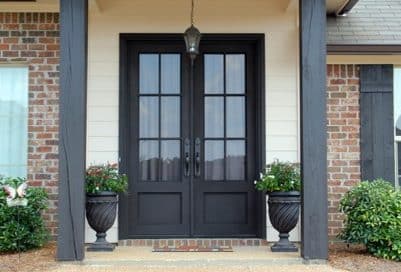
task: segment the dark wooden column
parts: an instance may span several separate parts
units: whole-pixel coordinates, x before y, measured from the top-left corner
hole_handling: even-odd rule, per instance
[[[86,116],[87,40],[87,0],[60,0],[61,59],[60,68],[60,128],[59,133],[60,137],[59,150],[59,197],[58,208],[59,218],[57,259],[61,261],[83,260],[84,256],[85,205],[84,183],[86,152]]]
[[[302,243],[301,254],[304,259],[309,260],[317,259],[326,260],[328,256],[328,242],[327,191],[327,145],[326,122],[326,11],[325,0],[300,0],[300,68],[301,106],[301,149],[302,179],[303,183],[302,190]]]

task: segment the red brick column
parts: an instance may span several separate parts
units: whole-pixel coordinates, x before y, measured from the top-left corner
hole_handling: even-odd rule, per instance
[[[356,65],[327,65],[327,93],[328,153],[328,189],[329,211],[329,236],[333,239],[338,234],[342,227],[343,216],[338,210],[339,201],[345,193],[353,186],[359,182],[361,178],[360,167],[360,118],[359,95],[359,67]]]
[[[50,198],[49,209],[44,215],[51,234],[55,237],[57,230],[57,210],[58,174],[58,124],[59,70],[59,15],[55,13],[0,13],[0,63],[20,64],[29,66],[29,90],[28,149],[28,179],[31,186],[38,186],[46,188]]]

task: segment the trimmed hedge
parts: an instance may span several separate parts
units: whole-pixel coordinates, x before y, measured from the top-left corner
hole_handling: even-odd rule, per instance
[[[26,197],[28,200],[28,205],[25,207],[8,207],[6,201],[6,195],[1,186],[8,185],[16,187],[26,181],[21,178],[5,178],[0,180],[0,252],[9,252],[26,251],[30,249],[41,247],[48,241],[49,235],[44,223],[41,213],[47,208],[47,194],[43,188],[27,188]]]
[[[401,193],[397,190],[388,182],[379,179],[371,182],[367,181],[361,183],[348,192],[341,201],[340,206],[340,210],[345,213],[345,227],[339,237],[349,243],[360,243],[364,244],[370,253],[378,257],[392,260],[401,261]]]

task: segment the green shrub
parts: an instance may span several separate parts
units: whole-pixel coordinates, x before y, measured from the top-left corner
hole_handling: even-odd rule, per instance
[[[298,166],[294,164],[287,162],[281,162],[276,159],[273,163],[268,165],[260,174],[260,179],[255,182],[255,188],[260,191],[263,191],[268,193],[273,192],[279,192],[300,191],[301,187],[300,171]]]
[[[395,189],[391,184],[383,180],[376,180],[371,182],[366,181],[361,183],[348,192],[341,201],[340,206],[340,210],[345,213],[346,217],[344,221],[345,227],[339,237],[349,243],[360,243],[364,244],[369,252],[378,257],[394,260],[401,261],[401,193]]]
[[[25,196],[28,201],[28,205],[24,207],[23,206],[13,207],[8,207],[6,201],[7,196],[2,188],[5,184],[15,188],[24,182],[25,182],[25,179],[19,178],[4,178],[0,180],[0,252],[11,252],[24,251],[43,246],[48,240],[49,235],[44,223],[41,213],[43,211],[47,208],[47,194],[44,189],[38,188],[28,188]]]

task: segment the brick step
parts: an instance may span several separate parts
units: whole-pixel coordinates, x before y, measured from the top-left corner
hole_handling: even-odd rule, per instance
[[[199,239],[135,239],[119,240],[118,245],[121,246],[147,246],[152,247],[156,245],[159,246],[193,246],[197,245],[202,246],[211,246],[216,245],[237,247],[238,246],[266,246],[269,244],[266,240],[260,239],[226,239],[222,238],[210,239],[201,238]]]

